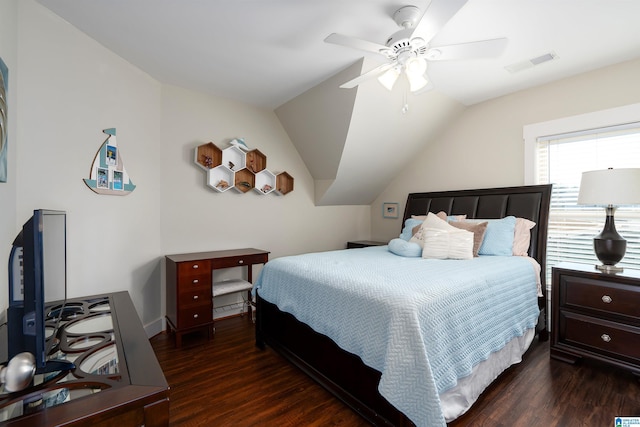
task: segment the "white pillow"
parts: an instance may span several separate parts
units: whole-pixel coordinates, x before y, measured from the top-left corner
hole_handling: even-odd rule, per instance
[[[423,230],[424,244],[422,254],[422,258],[447,259],[473,259],[473,240],[474,236],[473,232],[454,228],[454,230],[433,229],[427,228]]]
[[[518,256],[528,256],[531,235],[530,231],[537,223],[524,218],[516,218],[516,222],[514,232],[513,255]]]
[[[427,215],[420,228],[413,236],[409,241],[410,242],[418,243],[423,249],[424,245],[424,229],[449,230],[458,230],[457,228],[450,225],[447,221],[440,218],[435,214],[430,211]]]

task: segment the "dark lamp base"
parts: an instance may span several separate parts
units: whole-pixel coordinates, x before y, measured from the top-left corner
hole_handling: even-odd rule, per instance
[[[610,273],[614,273],[623,271],[622,267],[616,267],[615,264],[619,262],[625,255],[627,242],[617,231],[615,227],[614,216],[615,207],[609,206],[607,210],[606,220],[604,228],[600,234],[594,237],[594,251],[597,257],[603,265],[597,266],[598,270]]]

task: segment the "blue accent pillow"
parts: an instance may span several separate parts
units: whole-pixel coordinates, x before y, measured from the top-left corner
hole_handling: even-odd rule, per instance
[[[516,218],[515,216],[508,216],[501,219],[483,219],[482,222],[487,221],[488,223],[482,244],[478,252],[479,255],[513,256],[513,247]],[[473,221],[480,221],[476,219]]]
[[[403,229],[399,238],[405,240],[405,241],[409,241],[413,235],[412,231],[414,227],[423,223],[425,221],[416,219],[410,218],[409,218],[405,220],[405,224]]]
[[[388,247],[389,251],[397,255],[405,257],[422,257],[422,249],[418,243],[405,241],[401,238],[394,238],[388,243]]]

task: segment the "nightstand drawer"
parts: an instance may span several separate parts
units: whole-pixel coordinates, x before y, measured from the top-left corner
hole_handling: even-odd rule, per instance
[[[631,285],[627,285],[616,283],[612,285],[604,281],[566,275],[562,277],[560,295],[560,306],[568,308],[577,308],[595,310],[610,314],[626,316],[640,321],[640,308],[638,305],[638,287]]]
[[[640,328],[568,312],[560,312],[560,342],[578,346],[610,355],[616,358],[630,359],[636,364],[640,359]]]

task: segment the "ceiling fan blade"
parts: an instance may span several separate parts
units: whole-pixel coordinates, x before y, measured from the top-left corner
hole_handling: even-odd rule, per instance
[[[419,22],[416,26],[413,34],[422,38],[428,43],[455,14],[466,4],[468,0],[432,0],[428,8]]]
[[[496,57],[502,54],[508,43],[508,39],[503,38],[471,42],[451,45],[436,47],[429,49],[425,55],[428,60],[435,61],[467,59],[487,58]]]
[[[379,54],[381,54],[381,50],[389,49],[386,46],[379,44],[356,38],[339,34],[337,33],[332,33],[324,39],[325,42],[349,47]]]
[[[396,65],[395,63],[387,63],[379,66],[351,80],[341,85],[340,84],[340,88],[345,88],[349,89],[354,87],[368,80],[378,76],[382,74]]]

